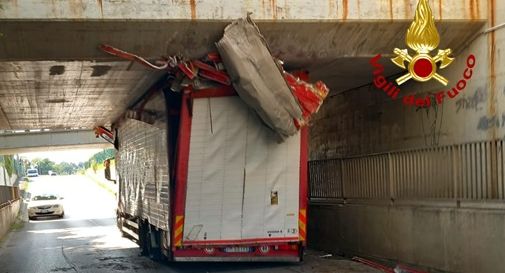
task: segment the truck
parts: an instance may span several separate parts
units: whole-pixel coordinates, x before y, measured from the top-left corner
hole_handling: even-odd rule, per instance
[[[296,262],[302,260],[306,241],[307,207],[307,129],[303,128],[296,134],[280,143],[278,138],[240,98],[232,87],[223,86],[211,87],[195,90],[190,85],[179,92],[174,92],[166,88],[154,88],[140,99],[111,126],[110,136],[117,150],[115,160],[118,188],[117,224],[123,235],[137,242],[142,253],[154,259],[164,259],[172,261],[273,261]],[[110,176],[109,164],[106,164],[105,176]]]
[[[26,177],[37,177],[39,176],[38,169],[34,168],[29,168],[27,171],[26,175],[28,176]]]

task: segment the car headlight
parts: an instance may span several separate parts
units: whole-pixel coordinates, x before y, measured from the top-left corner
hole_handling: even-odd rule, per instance
[[[51,207],[56,208],[60,208],[60,205],[56,204],[58,205],[54,205]]]

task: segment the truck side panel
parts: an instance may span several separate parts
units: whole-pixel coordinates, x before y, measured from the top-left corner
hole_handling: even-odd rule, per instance
[[[121,212],[133,217],[137,217],[148,220],[149,223],[163,230],[169,231],[169,185],[166,129],[160,128],[141,121],[131,119],[127,119],[122,122],[118,129],[119,150],[116,156],[120,187],[119,198],[119,208]]]

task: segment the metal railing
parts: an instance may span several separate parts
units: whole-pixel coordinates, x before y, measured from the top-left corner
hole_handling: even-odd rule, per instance
[[[505,146],[503,140],[496,140],[438,147],[408,150],[343,158],[313,161],[309,162],[310,192],[310,199],[332,199],[409,200],[415,199],[464,200],[505,200]]]
[[[20,195],[18,187],[6,186],[0,186],[0,208],[11,202],[19,199]]]

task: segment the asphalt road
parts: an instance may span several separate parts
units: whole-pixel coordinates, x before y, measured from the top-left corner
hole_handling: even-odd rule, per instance
[[[348,260],[335,258],[325,259],[319,258],[319,253],[313,252],[307,255],[304,262],[297,264],[275,263],[157,263],[139,255],[138,246],[126,238],[122,238],[115,225],[115,208],[116,204],[113,196],[88,179],[82,176],[40,176],[30,183],[29,192],[54,191],[64,196],[65,217],[63,219],[49,218],[29,221],[25,214],[25,224],[12,232],[0,242],[0,273],[34,273],[65,272],[88,273],[135,272],[146,273],[150,272],[189,273],[225,272],[230,273],[289,273],[347,273],[378,272],[368,267]]]

